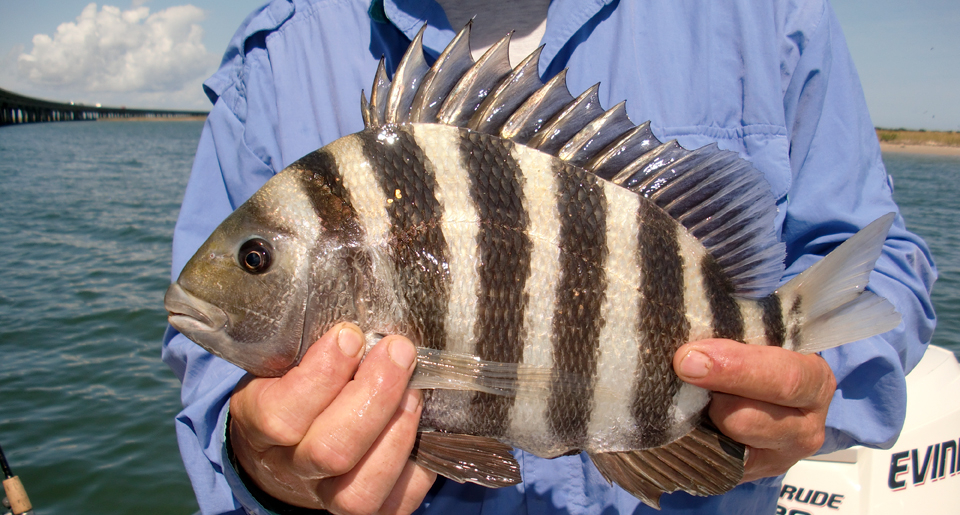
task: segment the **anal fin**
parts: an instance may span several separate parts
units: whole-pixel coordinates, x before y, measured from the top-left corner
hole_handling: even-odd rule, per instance
[[[417,442],[412,453],[412,458],[423,467],[460,483],[469,482],[492,488],[497,488],[517,484],[522,481],[518,463],[511,453],[511,447],[492,438],[462,434],[426,431],[418,433]]]
[[[642,450],[591,454],[591,459],[602,475],[609,481],[616,484],[648,505],[659,510],[659,495],[680,490],[699,496],[718,495],[731,490],[742,480],[744,471],[744,446],[722,434],[710,425],[702,424],[683,437],[664,446]]]

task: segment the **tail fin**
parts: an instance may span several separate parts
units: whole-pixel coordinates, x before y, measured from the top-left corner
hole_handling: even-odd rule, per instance
[[[899,325],[901,318],[889,301],[865,290],[869,277],[881,252],[887,234],[896,216],[893,212],[879,218],[857,233],[817,263],[778,289],[776,295],[780,298],[787,339],[784,346],[806,354],[820,351],[889,331]]]

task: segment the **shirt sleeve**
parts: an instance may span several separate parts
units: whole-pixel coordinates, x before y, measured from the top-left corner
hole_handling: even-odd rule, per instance
[[[176,279],[186,262],[222,221],[276,172],[269,164],[274,154],[257,143],[271,138],[273,124],[246,123],[251,117],[257,122],[269,109],[270,102],[263,93],[256,96],[258,114],[252,115],[248,108],[249,94],[237,77],[238,63],[225,61],[219,72],[205,83],[209,95],[215,102],[203,129],[173,237],[172,279]],[[235,494],[225,474],[230,472],[230,464],[222,458],[229,396],[245,371],[210,354],[168,326],[164,339],[162,357],[182,382],[181,399],[184,408],[175,418],[176,434],[184,463],[203,513],[244,513],[241,500],[251,497],[244,490]],[[237,52],[234,60],[239,61],[243,57]]]
[[[859,444],[874,447],[890,447],[897,439],[906,414],[905,374],[917,364],[931,338],[936,320],[929,295],[936,273],[927,244],[906,229],[893,198],[892,184],[883,165],[878,142],[858,77],[837,19],[828,3],[824,2],[822,15],[812,32],[786,31],[795,43],[799,58],[785,89],[784,106],[789,137],[792,184],[786,202],[782,239],[787,242],[787,269],[784,281],[801,272],[868,223],[890,212],[898,213],[867,288],[890,301],[902,316],[902,323],[890,332],[823,352],[839,383],[828,414],[826,439],[821,454]]]
[[[230,466],[222,460],[223,435],[229,396],[244,372],[223,360],[213,356],[168,326],[163,345],[163,361],[168,364],[182,382],[181,399],[184,409],[176,416],[175,425],[181,455],[203,513],[243,513],[224,476],[223,466]],[[176,278],[185,263],[211,232],[233,209],[221,172],[221,162],[217,152],[218,144],[225,146],[232,136],[223,126],[222,120],[231,116],[219,103],[211,112],[203,130],[174,235],[172,276]]]

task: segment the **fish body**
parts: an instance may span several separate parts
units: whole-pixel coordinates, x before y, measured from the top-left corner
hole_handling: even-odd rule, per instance
[[[653,506],[662,492],[682,490],[701,495],[723,493],[742,478],[743,447],[713,430],[703,416],[710,393],[681,381],[672,371],[673,353],[686,342],[714,337],[812,352],[890,330],[900,322],[890,303],[863,290],[893,218],[891,214],[872,224],[814,267],[777,290],[784,252],[773,231],[774,200],[760,174],[735,154],[709,146],[692,152],[655,139],[647,124],[632,126],[621,105],[604,112],[593,88],[574,100],[560,79],[541,84],[535,73],[536,53],[512,70],[504,64],[506,42],[494,46],[475,64],[469,56],[466,27],[431,68],[424,64],[418,36],[390,83],[382,66],[362,110],[367,128],[310,153],[277,175],[225,220],[184,269],[164,300],[173,326],[206,349],[260,376],[278,376],[296,365],[311,343],[336,323],[349,320],[363,329],[371,342],[386,334],[405,334],[421,349],[412,387],[425,388],[418,462],[453,479],[500,487],[520,481],[509,447],[518,447],[546,458],[587,451],[604,476]]]

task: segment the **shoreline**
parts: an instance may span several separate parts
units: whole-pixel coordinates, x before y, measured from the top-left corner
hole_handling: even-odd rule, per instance
[[[106,117],[95,120],[101,122],[113,122],[136,121],[205,121],[208,116],[157,116],[155,117],[126,117],[106,118]]]
[[[886,142],[880,142],[880,146],[881,152],[888,153],[903,153],[928,155],[949,156],[960,156],[960,147],[939,145],[905,144],[898,144]]]

